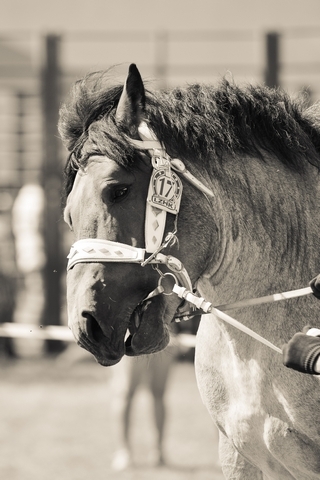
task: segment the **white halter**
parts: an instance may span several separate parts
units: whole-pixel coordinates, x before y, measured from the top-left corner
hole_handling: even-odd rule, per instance
[[[164,148],[156,138],[144,121],[138,128],[141,140],[130,140],[139,149],[150,151],[153,170],[150,181],[146,207],[145,230],[145,249],[135,247],[117,242],[100,239],[81,239],[72,245],[68,258],[67,270],[71,269],[76,263],[113,262],[137,263],[143,266],[150,264],[166,265],[173,274],[176,281],[180,283],[185,291],[190,293],[188,301],[203,311],[209,312],[211,304],[200,297],[192,294],[192,283],[188,274],[182,263],[177,258],[159,253],[165,248],[173,244],[176,240],[176,230],[170,233],[163,239],[165,229],[167,212],[177,215],[179,211],[183,187],[182,183],[177,172],[205,194],[212,197],[213,193],[187,170],[183,162],[178,159],[170,159]],[[159,285],[147,298],[163,292],[160,278]],[[152,254],[146,258],[146,253]],[[167,274],[161,274],[163,278]]]
[[[138,129],[141,140],[130,140],[136,147],[150,152],[153,169],[150,181],[146,207],[145,232],[145,248],[139,248],[117,242],[100,239],[81,239],[72,245],[68,258],[67,270],[71,269],[76,263],[111,262],[137,263],[143,266],[150,264],[166,265],[173,274],[169,273],[163,274],[158,270],[160,277],[158,285],[144,300],[165,292],[160,282],[167,275],[172,275],[176,282],[172,291],[199,311],[199,314],[212,312],[221,319],[242,331],[281,354],[281,349],[277,347],[250,329],[228,315],[224,311],[245,306],[261,304],[295,297],[312,293],[311,287],[298,290],[246,300],[215,308],[203,298],[196,295],[192,292],[192,283],[188,274],[181,261],[171,255],[163,255],[160,251],[176,242],[176,230],[169,233],[163,241],[167,212],[177,215],[179,211],[183,187],[179,175],[181,175],[199,190],[210,197],[214,196],[213,192],[189,172],[182,161],[178,159],[171,159],[163,147],[151,131],[146,123],[142,122]],[[183,313],[179,316],[182,320],[191,318],[189,313],[183,318]],[[146,252],[151,254],[146,259]]]

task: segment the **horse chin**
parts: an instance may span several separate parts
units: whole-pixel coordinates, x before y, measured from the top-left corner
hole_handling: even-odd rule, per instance
[[[131,316],[128,329],[129,333],[125,341],[125,352],[127,356],[134,356],[154,353],[164,349],[169,344],[170,336],[168,326],[172,319],[174,312],[170,315],[170,311],[161,298],[157,297],[145,302],[143,302],[136,307]]]
[[[75,322],[70,325],[78,345],[90,352],[96,359],[99,364],[103,366],[111,366],[117,364],[124,355],[133,356],[151,354],[164,349],[169,343],[170,337],[168,325],[172,320],[177,307],[174,303],[172,304],[167,299],[167,297],[156,297],[141,303],[133,311],[129,318],[121,322],[117,322],[118,329],[112,328],[113,335],[107,336],[93,316],[89,314],[82,315],[81,322]]]
[[[94,340],[93,342],[88,335],[82,332],[78,338],[77,343],[80,347],[85,349],[93,355],[98,363],[103,366],[112,366],[118,363],[121,359],[125,353],[125,348],[123,342],[119,341],[116,345],[112,345],[108,342],[105,341],[106,339],[102,334],[100,340],[97,344]]]

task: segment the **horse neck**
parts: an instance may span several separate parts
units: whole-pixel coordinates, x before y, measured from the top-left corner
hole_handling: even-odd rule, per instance
[[[310,165],[302,175],[290,170],[275,160],[264,163],[259,159],[242,159],[237,166],[234,161],[225,161],[223,174],[215,177],[213,184],[220,199],[219,215],[222,219],[223,230],[220,234],[224,246],[219,265],[215,265],[208,269],[201,282],[202,287],[214,300],[216,304],[234,301],[238,299],[266,295],[278,291],[294,289],[307,286],[309,280],[320,271],[318,244],[318,237],[320,229],[320,220],[317,205],[319,201],[317,171]]]

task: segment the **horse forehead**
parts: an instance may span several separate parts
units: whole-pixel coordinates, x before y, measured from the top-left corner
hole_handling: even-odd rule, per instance
[[[89,158],[88,163],[82,174],[83,177],[86,176],[93,179],[98,178],[106,178],[110,177],[110,179],[117,175],[121,174],[125,174],[125,169],[115,161],[105,156],[93,156]],[[81,174],[81,171],[77,172]]]
[[[125,170],[113,160],[106,157],[96,156],[98,157],[91,157],[85,169],[81,169],[77,172],[72,189],[67,200],[67,206],[76,199],[83,195],[87,190],[92,194],[95,194],[97,185],[101,182],[111,180],[109,181],[115,180],[125,174]]]

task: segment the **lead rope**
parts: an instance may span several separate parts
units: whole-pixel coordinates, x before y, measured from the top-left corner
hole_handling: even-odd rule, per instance
[[[211,302],[206,302],[204,298],[198,297],[186,289],[175,284],[173,290],[179,297],[184,299],[193,305],[198,309],[201,310],[201,314],[206,314],[213,313],[222,320],[228,323],[282,355],[282,350],[252,330],[242,324],[221,310],[230,310],[243,307],[263,304],[307,295],[312,293],[311,287],[265,296],[251,299],[245,299],[235,303],[222,305],[217,308],[212,306]]]

